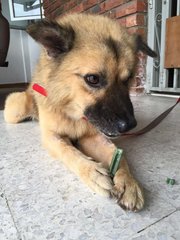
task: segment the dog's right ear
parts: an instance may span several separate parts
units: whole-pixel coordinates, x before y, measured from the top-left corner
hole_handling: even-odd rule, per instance
[[[72,27],[68,26],[69,27],[59,25],[57,22],[53,21],[44,20],[39,22],[29,25],[27,29],[28,34],[34,39],[45,47],[49,56],[54,58],[58,57],[61,53],[65,53],[71,50],[73,46],[73,44],[75,37],[75,33]]]
[[[142,51],[143,52],[149,56],[154,58],[157,57],[157,53],[154,51],[143,41],[141,36],[140,35],[136,35],[136,41],[137,49],[138,51]]]

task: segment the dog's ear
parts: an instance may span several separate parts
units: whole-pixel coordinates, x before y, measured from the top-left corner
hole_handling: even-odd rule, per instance
[[[71,50],[73,46],[73,44],[75,37],[75,33],[72,27],[68,26],[69,27],[59,25],[57,22],[53,21],[43,20],[44,21],[37,22],[28,26],[27,31],[30,36],[45,47],[49,56],[54,58],[58,57],[61,53],[65,53]]]
[[[136,41],[137,51],[141,51],[149,56],[154,58],[157,57],[157,53],[150,48],[142,39],[143,38],[139,35],[136,35]]]

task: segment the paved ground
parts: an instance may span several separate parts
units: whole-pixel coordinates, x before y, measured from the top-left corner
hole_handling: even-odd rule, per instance
[[[145,209],[139,213],[133,213],[125,212],[121,209],[111,200],[105,199],[93,193],[71,173],[60,162],[49,157],[45,150],[43,150],[40,143],[38,122],[27,122],[16,125],[6,124],[3,119],[3,112],[0,112],[0,240],[47,240],[90,240],[109,240],[113,239],[125,240],[139,240],[154,239],[163,240],[180,239],[180,106],[177,106],[169,116],[156,128],[146,135],[134,138],[125,139],[121,138],[116,143],[125,150],[128,157],[131,168],[134,174],[144,187],[146,202]],[[138,128],[142,127],[152,120],[156,116],[175,102],[175,99],[152,97],[133,97],[136,114],[139,121]],[[175,178],[177,183],[173,186],[167,185],[166,180],[167,177]]]

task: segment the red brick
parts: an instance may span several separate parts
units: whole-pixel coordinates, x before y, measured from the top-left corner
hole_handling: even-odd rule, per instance
[[[117,21],[121,24],[119,25],[126,26],[126,18],[124,17],[125,18],[117,19]]]
[[[122,25],[128,28],[130,28],[136,26],[145,26],[145,16],[142,14],[135,14],[131,15],[128,16],[124,17],[123,17],[119,19],[116,20]]]
[[[44,4],[47,5],[47,3],[49,8],[53,5],[58,3],[59,5],[60,3],[60,1],[52,0],[45,0],[47,1],[43,1],[43,6]]]
[[[101,10],[100,10],[99,14],[103,14],[106,10],[105,9],[105,2],[103,2],[99,4]]]
[[[63,14],[64,13],[64,9],[63,6],[58,8],[54,11],[53,12],[53,16],[56,17],[57,17]]]
[[[69,11],[67,12],[70,13],[81,12],[85,11],[84,10],[82,2],[81,4],[77,5]]]
[[[112,9],[112,10],[105,12],[104,15],[114,19],[116,18],[116,13],[115,9]]]
[[[142,36],[145,41],[147,37],[147,28],[143,27],[136,26],[134,27],[128,28],[128,32],[132,34],[138,34]]]
[[[98,1],[96,0],[86,0],[82,2],[84,10],[86,10],[98,4]]]
[[[59,9],[59,12],[63,12],[64,8],[63,6],[65,5],[63,4],[58,1],[56,2],[55,3],[50,5],[48,11],[50,13],[54,11],[58,11]]]
[[[147,8],[147,7],[144,2],[144,1],[143,1],[136,0],[132,1],[126,4],[121,5],[121,6],[116,8],[116,17],[118,18],[124,16],[125,16],[138,12],[145,12]]]
[[[77,5],[77,2],[73,0],[70,0],[63,5],[64,9],[65,12],[71,9]]]
[[[140,26],[144,26],[145,24],[145,16],[142,14],[137,13],[126,17],[126,27]]]
[[[137,0],[137,11],[140,12],[147,12],[148,6],[148,4],[146,0],[142,1]]]
[[[49,7],[49,1],[48,0],[44,0],[43,3],[43,8],[45,9]]]
[[[49,14],[48,12],[48,17],[47,18],[51,20],[54,20],[56,17],[54,13],[54,12],[53,12]]]
[[[127,1],[128,0],[106,0],[105,3],[105,9],[108,10],[109,10],[118,6],[119,6]]]
[[[99,4],[96,4],[96,5],[90,8],[86,11],[85,12],[96,14],[100,14],[101,12],[101,8]]]

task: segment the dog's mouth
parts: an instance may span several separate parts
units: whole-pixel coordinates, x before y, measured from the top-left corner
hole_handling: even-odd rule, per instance
[[[132,118],[130,122],[130,120],[128,121],[119,120],[117,121],[112,121],[109,119],[104,119],[100,117],[96,118],[92,118],[92,117],[86,115],[86,116],[82,118],[87,121],[88,121],[98,129],[99,131],[100,132],[108,138],[112,138],[111,139],[120,137],[122,134],[127,132],[135,127],[136,127],[137,123],[135,118]]]
[[[120,136],[124,133],[127,132],[136,126],[137,124],[136,120],[134,116],[133,107],[131,102],[129,98],[127,106],[122,104],[116,106],[116,104],[115,100],[110,104],[104,103],[102,100],[98,102],[94,105],[87,107],[84,112],[84,115],[92,125],[93,125],[102,133],[107,137],[110,138],[116,138]]]
[[[126,129],[124,129],[121,131],[119,130],[118,126],[119,124],[115,123],[117,124],[109,123],[109,126],[105,120],[105,125],[104,123],[103,125],[104,122],[102,121],[99,122],[101,123],[91,120],[93,119],[90,119],[83,117],[84,120],[88,121],[97,128],[99,132],[101,132],[104,136],[105,134],[105,137],[113,139],[120,137],[122,134],[127,132],[136,126],[137,124],[136,120],[134,120],[134,123]]]
[[[114,133],[106,131],[100,127],[98,126],[96,126],[102,134],[103,134],[108,138],[117,138],[122,134],[120,133]],[[90,120],[90,121],[89,120],[87,116],[86,118],[85,114],[82,118],[83,120],[87,121],[91,122],[93,125],[97,125],[95,123]]]
[[[99,129],[106,137],[111,138],[117,138],[119,137],[124,133],[128,132],[135,127],[136,127],[137,123],[135,119],[134,119],[133,123],[130,123],[132,124],[127,126],[129,127],[125,129],[122,131],[118,131],[118,133],[115,127],[115,129],[111,129],[111,131],[105,131],[104,129],[100,128]],[[119,124],[114,124],[117,125]]]
[[[112,138],[110,139],[115,138],[121,137],[119,136],[122,134],[118,133],[119,134],[108,133],[102,130],[99,131],[107,137],[108,138]]]

